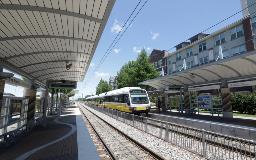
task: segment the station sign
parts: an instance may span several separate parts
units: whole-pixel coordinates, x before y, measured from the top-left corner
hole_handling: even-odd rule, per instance
[[[213,107],[212,102],[212,96],[210,95],[201,95],[197,97],[198,105],[199,108],[204,109],[212,109],[212,105]]]

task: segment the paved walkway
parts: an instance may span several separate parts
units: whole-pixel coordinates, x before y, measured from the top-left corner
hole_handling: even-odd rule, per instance
[[[31,132],[25,136],[21,138],[13,145],[7,148],[0,149],[0,160],[8,160],[14,159],[21,160],[25,159],[32,160],[69,160],[95,159],[95,160],[99,159],[98,152],[97,154],[96,148],[92,141],[84,122],[81,116],[79,109],[75,107],[72,107],[65,109],[63,115],[58,119],[50,118],[47,122],[47,127],[37,127]]]

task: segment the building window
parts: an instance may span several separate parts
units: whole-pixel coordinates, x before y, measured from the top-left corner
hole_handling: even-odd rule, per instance
[[[256,34],[256,16],[252,18],[252,27],[254,34]]]
[[[199,44],[199,52],[205,51],[206,49],[206,42],[202,42],[204,43]]]
[[[172,63],[172,61],[170,57],[168,59],[168,65],[171,65]]]
[[[241,54],[243,54],[246,50],[246,48],[244,44],[243,45],[237,46],[232,48],[231,51],[232,55]]]
[[[242,25],[240,25],[236,27],[231,30],[231,40],[232,40],[242,37],[244,35],[243,30],[243,29]]]
[[[231,56],[229,50],[223,50],[222,55],[223,53],[223,58],[227,58]]]
[[[181,60],[181,56],[180,53],[177,53],[176,56],[176,61],[177,61]]]
[[[187,62],[187,69],[192,68],[194,64],[193,65],[193,61],[189,61],[191,62]]]
[[[187,57],[189,57],[193,56],[192,48],[190,48],[186,50]]]
[[[199,63],[200,65],[205,64],[206,64],[210,61],[209,60],[208,56],[204,57],[203,57],[199,59]]]
[[[218,46],[225,43],[226,42],[225,38],[224,33],[223,33],[219,34],[219,35],[215,37],[215,45]]]

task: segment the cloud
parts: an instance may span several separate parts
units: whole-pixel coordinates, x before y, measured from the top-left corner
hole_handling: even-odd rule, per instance
[[[117,54],[119,53],[121,49],[116,48],[112,50],[114,51],[113,52]]]
[[[135,46],[133,48],[133,52],[138,53],[142,52],[141,51],[141,48],[139,46],[139,48]]]
[[[95,77],[98,79],[100,79],[107,80],[108,82],[110,75],[109,73],[101,72],[95,72]]]
[[[118,20],[115,19],[115,20],[112,27],[111,28],[111,32],[114,33],[118,33],[122,30],[122,26],[121,25],[118,21]]]
[[[143,48],[147,51],[145,52],[149,52],[148,53],[152,51],[151,47],[138,47],[134,46],[133,48],[133,52],[138,53],[140,53]]]
[[[93,69],[95,66],[96,65],[92,62],[91,61],[89,68]]]
[[[157,39],[160,35],[160,33],[155,32],[157,33],[151,32],[150,31],[151,37],[152,41],[153,40]]]

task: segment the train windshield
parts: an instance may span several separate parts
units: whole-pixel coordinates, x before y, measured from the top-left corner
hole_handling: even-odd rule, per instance
[[[131,99],[131,103],[134,104],[148,104],[149,102],[146,92],[147,91],[141,90],[130,90]]]

